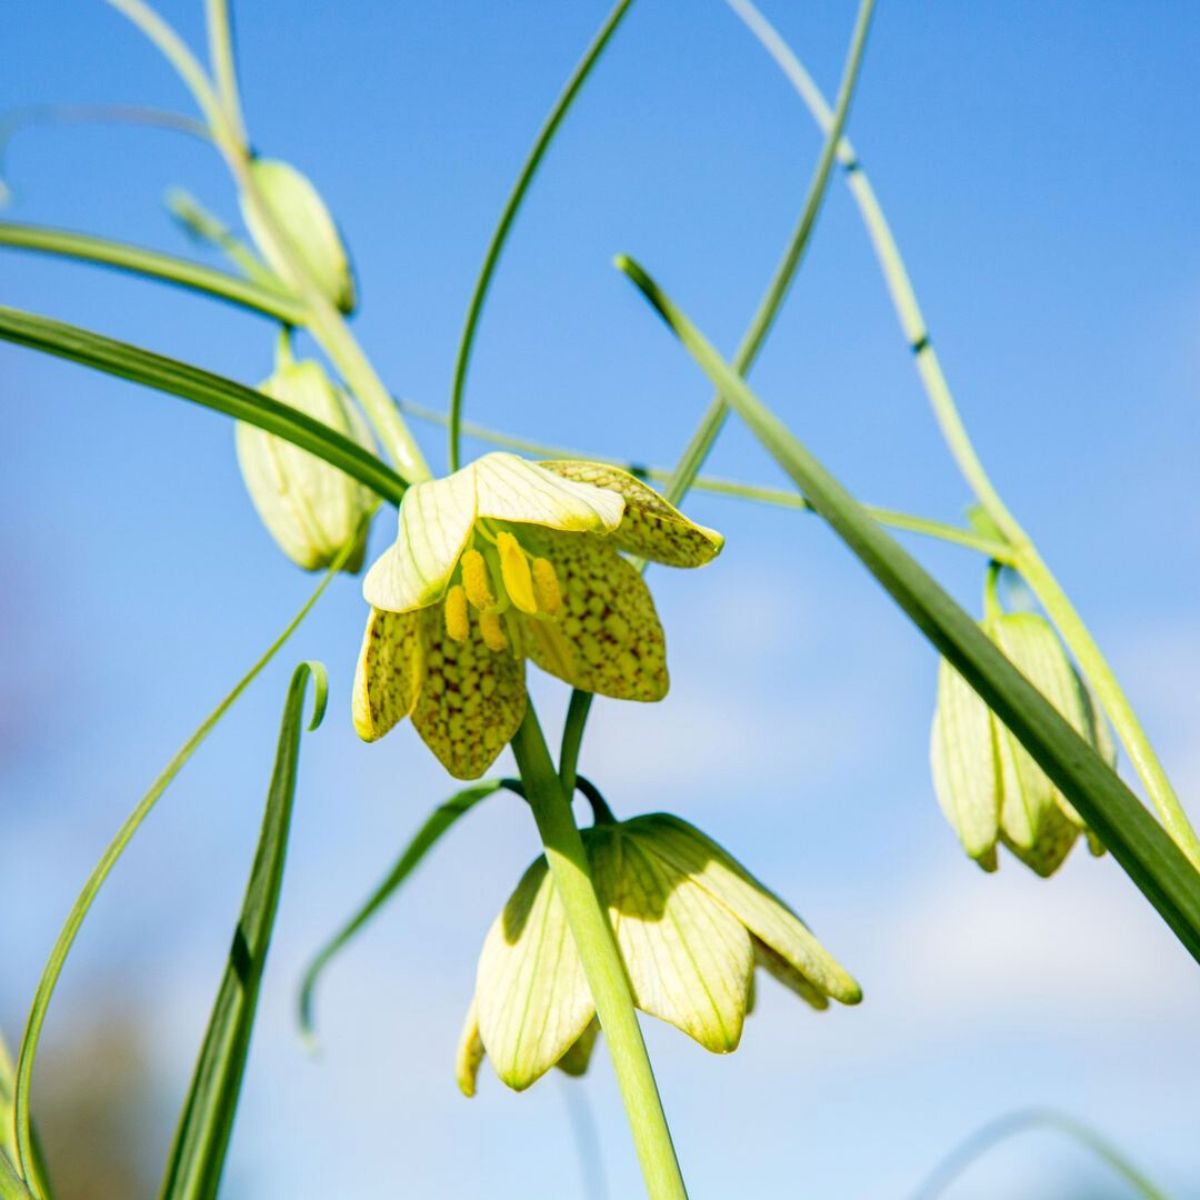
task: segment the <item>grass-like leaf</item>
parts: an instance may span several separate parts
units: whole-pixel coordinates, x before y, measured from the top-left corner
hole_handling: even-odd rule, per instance
[[[1195,958],[1200,961],[1200,879],[1181,851],[1132,792],[1054,708],[982,632],[973,618],[882,528],[764,404],[640,266],[624,256],[616,260],[724,397],[829,525],[865,565],[932,644],[953,665],[1015,735],[1066,796]]]
[[[298,1018],[302,1036],[311,1049],[315,1046],[314,994],[316,986],[326,966],[400,887],[438,841],[457,821],[478,803],[506,785],[505,780],[482,781],[464,789],[435,809],[405,848],[393,867],[363,904],[345,924],[314,956],[304,974],[298,994]]]
[[[133,245],[75,232],[12,222],[0,222],[0,246],[43,253],[96,264],[192,290],[276,319],[290,325],[304,325],[305,310],[299,301],[281,292],[240,277],[193,262]]]
[[[259,842],[229,957],[174,1140],[160,1194],[162,1200],[212,1200],[217,1194],[244,1074],[263,973],[280,896],[295,791],[305,696],[310,677],[315,683],[315,712],[308,728],[315,729],[323,716],[326,694],[325,670],[318,664],[303,663],[294,671],[287,695]]]
[[[405,480],[375,456],[323,424],[248,387],[189,364],[61,322],[0,305],[0,339],[63,358],[198,404],[262,428],[303,448],[352,476],[394,505],[398,505],[406,487]]]

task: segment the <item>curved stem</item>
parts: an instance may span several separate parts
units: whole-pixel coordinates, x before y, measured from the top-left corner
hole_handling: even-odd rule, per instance
[[[1011,1137],[1039,1129],[1052,1129],[1061,1132],[1091,1151],[1131,1185],[1144,1200],[1167,1200],[1166,1194],[1160,1190],[1109,1141],[1083,1124],[1065,1115],[1050,1110],[1032,1109],[1008,1114],[984,1126],[949,1153],[913,1194],[911,1200],[934,1200],[986,1152]]]
[[[478,324],[492,279],[512,225],[526,193],[558,128],[588,76],[619,26],[633,0],[618,0],[570,77],[538,134],[506,202],[490,241],[470,299],[454,367],[449,420],[449,465],[452,472],[460,467],[461,420],[466,379]]]
[[[638,1021],[625,969],[606,914],[596,894],[585,849],[568,800],[552,762],[532,705],[511,744],[551,870],[580,957],[612,1060],[650,1200],[685,1200],[687,1195]]]
[[[968,435],[935,349],[901,253],[870,181],[851,143],[842,137],[837,152],[872,243],[901,326],[944,439],[964,479],[1012,547],[1012,560],[1060,631],[1106,711],[1165,828],[1195,866],[1200,867],[1200,842],[1158,757],[1119,682],[1081,618],[1024,530],[997,493]],[[819,89],[793,52],[749,0],[728,0],[794,85],[819,126],[828,131],[832,126],[831,112]]]
[[[748,373],[769,334],[804,255],[829,182],[831,170],[856,87],[874,7],[874,0],[861,0],[842,74],[837,109],[834,113],[795,228],[765,292],[736,351],[732,365],[741,377]],[[679,506],[694,483],[728,416],[728,403],[719,391],[714,397],[669,478],[663,494],[673,504]],[[592,695],[576,691],[572,694],[567,725],[564,730],[561,754],[563,779],[573,778],[592,701]]]
[[[545,458],[577,459],[610,464],[653,482],[669,482],[675,472],[659,467],[647,466],[622,458],[558,446],[492,430],[476,423],[464,421],[460,427],[463,434],[496,445]],[[931,537],[971,549],[1007,565],[1012,550],[1008,545],[956,525],[895,510],[867,505],[867,509],[881,524]],[[700,475],[693,480],[691,490],[812,513],[812,505],[796,492]],[[444,413],[410,401],[399,400],[398,404],[403,413],[419,420],[446,426],[449,418]]]
[[[230,274],[182,259],[128,244],[68,231],[9,222],[0,222],[0,245],[90,262],[197,291],[240,306],[291,325],[303,323],[305,309],[292,297]]]
[[[309,598],[265,652],[184,743],[120,827],[79,893],[59,934],[37,986],[20,1047],[14,1083],[14,1120],[18,1167],[37,1195],[46,1195],[46,1183],[39,1166],[33,1139],[31,1117],[31,1084],[38,1044],[50,1003],[69,952],[99,890],[147,816],[168,787],[228,711],[294,633],[343,566],[360,539],[352,537]]]
[[[218,96],[231,132],[240,142],[245,142],[246,136],[237,80],[231,15],[228,0],[205,0],[206,23],[208,35],[210,62],[216,82]]]

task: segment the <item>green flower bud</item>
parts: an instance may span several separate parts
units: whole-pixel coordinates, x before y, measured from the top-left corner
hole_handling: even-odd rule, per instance
[[[724,1054],[737,1048],[751,1003],[754,967],[762,966],[816,1009],[826,1009],[830,997],[851,1005],[861,1000],[860,988],[785,903],[768,890],[713,841],[679,818],[655,813],[625,822],[598,824],[582,832],[599,898],[607,910],[638,1009],[676,1026],[711,1051]],[[598,1029],[595,1008],[557,891],[543,856],[531,866],[487,935],[478,966],[476,988],[460,1042],[457,1073],[460,1089],[473,1096],[479,1067],[486,1053],[504,1084],[522,1091],[555,1065],[572,1074],[583,1073]]]
[[[241,421],[236,426],[237,455],[243,478],[259,516],[283,552],[302,569],[317,570],[328,566],[355,536],[359,541],[343,568],[350,573],[361,569],[367,531],[361,520],[375,509],[379,498],[350,476],[290,442]],[[284,348],[273,375],[259,386],[259,390],[354,440],[374,453],[374,446],[367,426],[348,396],[332,382],[320,364],[312,360],[292,361]]]
[[[1003,844],[1038,874],[1048,878],[1062,864],[1081,832],[1086,834],[1093,855],[1103,854],[1103,847],[1064,796],[1013,735],[945,659],[940,666],[937,705],[931,737],[931,762],[935,791],[942,810],[957,833],[968,855],[989,872],[997,869],[997,842]],[[1038,614],[1023,612],[998,615],[984,622],[984,631],[1076,730],[1113,767],[1117,754],[1098,704],[1068,656],[1051,624]]]
[[[301,262],[322,294],[344,313],[352,312],[356,305],[356,290],[348,255],[334,220],[312,183],[290,164],[280,160],[257,158],[251,162],[249,169],[261,199],[273,216],[293,256]],[[288,255],[283,254],[263,225],[254,205],[242,196],[243,218],[254,240],[273,271],[284,281],[295,288],[297,281]]]

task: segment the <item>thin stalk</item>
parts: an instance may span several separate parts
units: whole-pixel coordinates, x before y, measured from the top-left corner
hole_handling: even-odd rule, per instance
[[[742,378],[748,374],[773,326],[802,261],[826,193],[833,164],[857,84],[874,7],[874,0],[861,0],[843,68],[837,103],[795,228],[765,292],[737,348],[731,366]],[[673,504],[679,506],[694,484],[728,417],[728,404],[723,394],[716,392],[671,475],[663,494]],[[591,694],[575,692],[572,696],[560,754],[564,779],[573,779],[591,704]]]
[[[244,143],[247,137],[241,107],[237,78],[231,15],[228,0],[206,0],[205,5],[210,61],[216,82],[217,92],[231,133]]]
[[[260,258],[248,244],[234,234],[223,221],[210,211],[195,197],[184,188],[174,187],[167,190],[164,201],[173,218],[182,225],[189,237],[217,248],[252,281],[265,288],[275,291],[285,290],[286,286]],[[301,308],[302,317],[307,315]]]
[[[857,85],[874,7],[874,0],[861,0],[841,78],[836,108],[809,185],[803,209],[786,250],[732,359],[732,367],[742,376],[748,375],[776,319],[805,254],[826,194],[837,150]],[[713,446],[727,418],[728,406],[724,398],[717,393],[680,459],[666,492],[667,499],[677,505],[682,502]]]
[[[1011,564],[1022,574],[1061,633],[1105,709],[1164,826],[1195,867],[1200,868],[1200,839],[1192,826],[1168,776],[1122,687],[1091,633],[1026,532],[1001,499],[972,444],[936,352],[907,268],[873,187],[851,142],[841,137],[837,153],[876,254],[902,330],[914,354],[915,363],[943,437],[963,477],[985,510],[1012,546]],[[821,129],[832,128],[832,115],[822,93],[791,49],[749,0],[727,0],[787,75]]]
[[[449,418],[449,464],[452,471],[460,467],[461,445],[461,422],[466,380],[478,325],[491,282],[511,228],[528,189],[552,140],[577,95],[628,11],[633,0],[618,0],[572,73],[538,134],[509,195],[490,241],[470,299],[454,367]]]
[[[653,482],[665,483],[672,479],[675,471],[641,464],[618,457],[558,446],[496,431],[470,421],[462,421],[461,433],[495,445],[548,459],[576,459],[609,464]],[[1012,550],[1008,545],[953,524],[867,504],[867,509],[881,524],[924,535],[973,550],[1007,565]],[[796,492],[700,475],[693,480],[691,490],[811,513],[812,505]],[[398,400],[401,412],[416,419],[445,426],[449,420],[445,413],[410,401]]]
[[[409,483],[429,478],[430,470],[391,396],[335,306],[322,294],[261,194],[249,170],[252,153],[227,118],[225,109],[204,70],[176,32],[142,0],[107,0],[132,20],[169,60],[192,93],[239,188],[254,211],[278,255],[288,266],[306,313],[305,326],[324,350],[360,403],[391,460]],[[236,90],[236,74],[232,69],[225,83]]]
[[[1007,1139],[1022,1133],[1044,1129],[1057,1130],[1092,1152],[1128,1183],[1145,1200],[1167,1200],[1167,1196],[1108,1140],[1080,1122],[1052,1110],[1033,1109],[1008,1114],[982,1127],[948,1155],[913,1194],[911,1200],[935,1200],[982,1155]]]
[[[606,914],[596,894],[585,849],[569,803],[551,759],[532,704],[512,744],[524,787],[585,973],[612,1061],[650,1200],[685,1200],[687,1195],[637,1017],[625,969]]]
[[[314,591],[277,638],[183,744],[119,828],[75,900],[51,952],[36,989],[18,1055],[13,1094],[17,1165],[37,1196],[46,1196],[47,1187],[33,1140],[31,1114],[31,1085],[38,1045],[48,1009],[69,952],[97,894],[128,845],[165,791],[236,701],[277,654],[313,608],[358,543],[358,536],[349,540]]]
[[[292,325],[303,323],[305,309],[292,297],[231,274],[175,257],[128,244],[68,231],[0,221],[0,245],[94,263],[203,293]]]

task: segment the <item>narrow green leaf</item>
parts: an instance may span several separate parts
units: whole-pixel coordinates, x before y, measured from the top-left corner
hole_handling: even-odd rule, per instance
[[[33,1200],[33,1195],[17,1172],[6,1152],[0,1150],[0,1200]]]
[[[315,712],[309,728],[314,730],[323,716],[326,694],[324,667],[306,662],[298,666],[292,677],[284,708],[274,769],[268,793],[259,842],[227,964],[172,1147],[160,1193],[162,1200],[209,1200],[217,1195],[247,1060],[260,987],[280,895],[295,791],[305,696],[310,677],[315,683]]]
[[[384,463],[351,440],[286,405],[273,400],[255,390],[202,369],[80,328],[0,305],[0,339],[60,357],[202,405],[261,428],[305,449],[347,473],[393,504],[398,506],[407,482]]]
[[[304,325],[306,316],[303,306],[294,298],[245,279],[186,260],[128,244],[74,232],[11,222],[0,222],[0,245],[89,262],[196,291],[293,325]]]
[[[315,1048],[314,992],[325,967],[391,897],[447,831],[478,803],[506,785],[504,780],[481,782],[464,789],[435,809],[410,841],[393,867],[364,903],[346,923],[314,956],[304,974],[298,994],[298,1018],[302,1036],[310,1049]]]
[[[38,1195],[47,1195],[46,1178],[31,1120],[31,1088],[38,1046],[51,1000],[68,956],[94,900],[126,848],[171,783],[242,694],[273,659],[315,605],[342,567],[353,546],[348,545],[282,632],[179,749],[117,831],[78,895],[54,944],[35,991],[20,1048],[13,1085],[13,1122],[16,1148],[15,1161]]]
[[[1200,961],[1200,880],[1181,851],[1118,776],[988,638],[969,615],[881,527],[763,403],[638,264],[622,256],[616,260],[722,394],[811,503],[937,649],[972,686],[1058,786],[1192,954]]]

